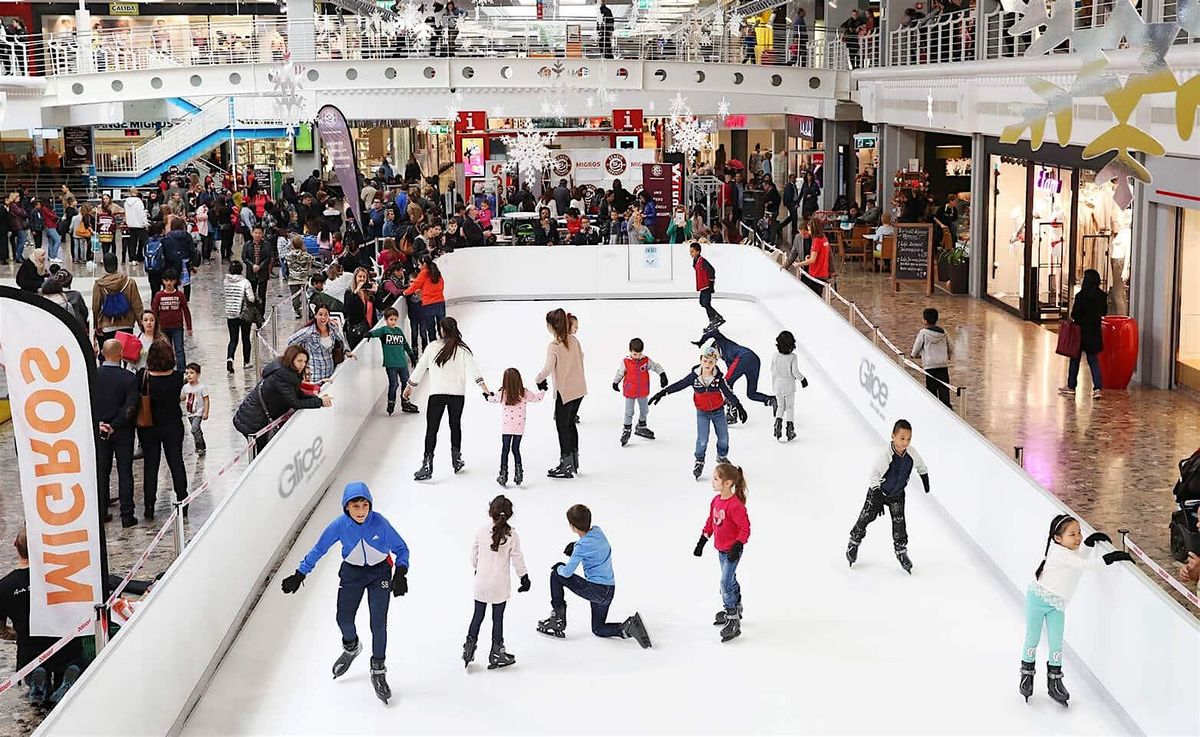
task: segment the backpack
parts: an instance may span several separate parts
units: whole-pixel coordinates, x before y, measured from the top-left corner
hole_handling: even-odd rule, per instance
[[[161,239],[157,237],[150,238],[146,246],[145,255],[145,270],[158,272],[163,270],[164,266],[164,259]]]
[[[131,306],[129,299],[124,292],[124,286],[128,284],[128,277],[125,283],[120,290],[108,292],[102,297],[100,308],[101,315],[114,319],[122,317],[130,312]]]

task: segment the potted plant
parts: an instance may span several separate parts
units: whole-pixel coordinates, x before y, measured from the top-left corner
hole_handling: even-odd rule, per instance
[[[968,293],[969,271],[969,254],[966,245],[960,242],[953,247],[942,252],[939,261],[939,266],[944,265],[944,269],[939,267],[939,276],[945,275],[950,283],[950,290],[952,294],[964,294]]]

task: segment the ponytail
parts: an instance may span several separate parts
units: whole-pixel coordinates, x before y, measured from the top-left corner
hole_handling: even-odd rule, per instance
[[[1066,523],[1074,519],[1071,515],[1065,514],[1055,516],[1052,520],[1047,538],[1043,559],[1039,565],[1035,572],[1035,579],[1039,579],[1044,569],[1048,555],[1049,548],[1055,537]]]
[[[568,315],[562,308],[557,308],[547,313],[546,318],[546,322],[554,334],[556,341],[560,343],[569,349],[569,331],[570,323]]]
[[[742,468],[731,463],[719,463],[714,472],[720,479],[732,482],[734,495],[744,504],[747,504],[748,490],[748,486]]]
[[[489,515],[493,521],[491,551],[497,552],[500,546],[505,543],[512,533],[512,529],[508,521],[514,515],[511,501],[503,495],[499,495],[492,500],[489,506]]]
[[[429,281],[434,284],[440,283],[442,279],[442,276],[438,267],[432,258],[427,261],[426,265]]]

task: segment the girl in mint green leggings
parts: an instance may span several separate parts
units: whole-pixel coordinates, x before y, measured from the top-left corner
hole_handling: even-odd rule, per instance
[[[1047,689],[1050,697],[1066,706],[1069,695],[1063,684],[1061,671],[1065,609],[1091,559],[1091,548],[1099,541],[1111,543],[1111,539],[1104,533],[1096,532],[1083,539],[1080,523],[1070,515],[1055,516],[1051,523],[1044,556],[1026,593],[1026,631],[1021,666],[1020,693],[1028,700],[1032,694],[1036,655],[1044,623],[1046,628],[1049,648]],[[1109,565],[1115,562],[1132,560],[1127,552],[1115,551],[1103,555],[1104,564]],[[1081,541],[1088,550],[1080,550]]]

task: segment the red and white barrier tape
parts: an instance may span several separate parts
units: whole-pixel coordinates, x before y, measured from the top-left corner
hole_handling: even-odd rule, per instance
[[[1123,538],[1124,546],[1160,577],[1187,599],[1193,606],[1200,607],[1200,598],[1195,591],[1190,590],[1181,582],[1175,578],[1147,555],[1147,554],[1127,536]]]
[[[63,636],[35,659],[13,674],[5,681],[0,684],[0,695],[16,685],[26,676],[41,665],[53,655],[64,647],[72,640],[90,628],[94,622],[91,618],[82,622],[75,631]]]

